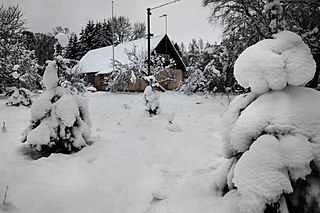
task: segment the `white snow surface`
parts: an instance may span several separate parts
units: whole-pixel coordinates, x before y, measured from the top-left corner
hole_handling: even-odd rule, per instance
[[[280,136],[279,141],[275,136],[269,135],[264,135],[260,137],[253,143],[248,151],[244,153],[235,166],[233,181],[241,195],[241,200],[239,204],[240,212],[251,213],[263,213],[266,205],[278,201],[283,193],[291,194],[293,191],[290,180],[305,179],[305,176],[311,172],[310,163],[314,158],[313,153],[314,146],[309,142],[307,138],[300,135],[292,135]],[[316,155],[320,155],[317,151]]]
[[[287,85],[298,86],[303,86],[313,78],[316,69],[316,65],[309,48],[303,41],[301,37],[289,31],[283,31],[274,35],[272,39],[266,39],[248,48],[242,53],[240,55],[235,63],[234,70],[234,74],[239,84],[246,88],[250,87],[252,92],[259,94],[265,93],[270,90],[283,90]]]
[[[320,143],[320,112],[319,108],[320,104],[320,92],[310,88],[287,86],[284,90],[278,91],[271,91],[260,96],[242,111],[240,117],[238,114],[232,113],[234,107],[230,107],[229,111],[225,113],[227,115],[222,119],[224,122],[224,126],[229,126],[230,131],[222,134],[225,142],[228,143],[224,147],[224,153],[226,157],[231,157],[230,153],[245,152],[254,140],[260,136],[263,132],[273,134],[300,134],[306,137],[314,143]],[[230,106],[237,105],[236,103],[231,103]],[[237,102],[238,98],[233,101]]]
[[[0,122],[5,121],[7,129],[6,133],[0,132],[1,149],[0,154],[0,195],[4,195],[7,184],[9,188],[7,200],[11,205],[10,212],[21,213],[48,212],[71,213],[75,212],[80,213],[165,213],[169,212],[182,213],[224,213],[222,206],[223,199],[215,194],[213,189],[217,168],[225,161],[220,154],[222,143],[218,131],[220,115],[226,108],[228,102],[226,97],[222,98],[209,96],[208,99],[200,95],[187,96],[182,94],[167,92],[161,94],[161,101],[163,109],[160,115],[150,117],[141,104],[142,93],[118,94],[96,92],[84,94],[89,102],[90,116],[92,120],[92,133],[95,143],[71,155],[53,154],[48,158],[42,158],[38,160],[29,160],[18,150],[25,145],[19,141],[21,132],[29,122],[31,109],[24,107],[5,107],[5,97],[0,97]],[[172,112],[175,116],[174,120],[181,128],[181,132],[172,132],[167,130],[168,117]],[[196,104],[200,100],[203,104]]]

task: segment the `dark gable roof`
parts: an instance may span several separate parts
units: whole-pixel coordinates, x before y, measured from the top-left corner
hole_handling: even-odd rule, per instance
[[[164,36],[162,39],[154,49],[155,52],[157,53],[166,54],[170,55],[170,58],[174,59],[177,65],[177,68],[182,70],[183,72],[186,71],[186,67],[182,59],[178,53],[178,52],[167,35],[164,35]]]

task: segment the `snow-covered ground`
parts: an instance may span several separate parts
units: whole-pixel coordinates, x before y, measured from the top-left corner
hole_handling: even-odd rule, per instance
[[[160,114],[150,118],[143,105],[141,93],[116,94],[110,93],[86,93],[89,105],[92,122],[92,131],[95,143],[72,155],[53,154],[48,158],[42,158],[38,160],[31,160],[21,153],[21,147],[25,146],[20,142],[21,133],[29,123],[30,117],[30,108],[24,107],[5,107],[5,97],[0,98],[0,194],[1,204],[7,187],[9,187],[6,202],[10,204],[8,211],[0,208],[0,212],[10,212],[33,213],[38,212],[71,213],[75,212],[114,213],[197,213],[220,212],[222,198],[216,196],[213,189],[217,169],[224,161],[221,152],[222,143],[219,133],[219,122],[221,114],[227,107],[228,103],[226,98],[196,95],[188,96],[179,93],[167,92],[161,94],[160,100],[162,109]],[[174,122],[181,128],[179,132],[169,131],[166,127],[174,114]],[[2,132],[2,124],[5,120],[7,132]]]

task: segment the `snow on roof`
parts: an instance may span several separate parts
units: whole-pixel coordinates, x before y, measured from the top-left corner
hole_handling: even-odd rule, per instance
[[[105,47],[91,50],[84,55],[80,60],[78,65],[80,73],[97,73],[101,74],[110,73],[112,70],[112,46]],[[130,61],[129,60],[125,52],[127,50],[132,50],[135,46],[137,49],[137,51],[147,51],[147,40],[148,39],[144,38],[139,39],[123,43],[121,43],[114,47],[114,58],[122,63],[126,63]],[[159,35],[151,38],[151,52],[157,46],[164,37],[164,35]]]

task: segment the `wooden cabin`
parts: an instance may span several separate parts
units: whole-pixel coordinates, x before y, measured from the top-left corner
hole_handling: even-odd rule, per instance
[[[112,67],[113,50],[112,46],[109,46],[92,50],[91,50],[85,54],[79,62],[77,69],[77,72],[83,73],[87,82],[91,84],[100,91],[105,91],[107,88],[106,79],[109,78],[113,70]],[[163,35],[159,36],[155,36],[151,38],[151,55],[160,55],[167,61],[173,59],[176,65],[172,68],[163,70],[155,77],[166,90],[173,90],[178,88],[185,75],[186,67],[176,49],[167,35]],[[147,52],[147,39],[144,38],[119,44],[114,47],[114,58],[124,64],[129,62],[126,52],[135,48],[139,51]],[[143,91],[147,85],[143,79],[137,79],[136,83],[130,83],[126,91]],[[170,78],[170,81],[162,82],[163,78]]]

